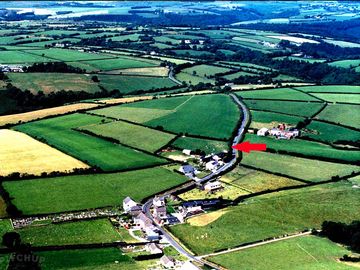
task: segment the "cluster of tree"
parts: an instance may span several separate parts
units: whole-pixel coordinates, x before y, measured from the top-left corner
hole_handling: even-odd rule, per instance
[[[360,221],[358,220],[348,224],[339,222],[327,221],[323,222],[322,226],[321,235],[327,237],[332,241],[346,245],[356,252],[360,252]]]
[[[75,67],[68,65],[64,62],[50,62],[46,63],[34,63],[33,65],[26,67],[23,68],[24,72],[50,72],[69,73],[83,73],[87,72],[83,69]]]

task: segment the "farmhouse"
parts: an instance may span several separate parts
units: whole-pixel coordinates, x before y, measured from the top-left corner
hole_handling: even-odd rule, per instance
[[[160,206],[162,207],[155,207],[154,212],[154,216],[158,217],[159,219],[163,219],[167,217],[166,207],[164,206]]]
[[[153,205],[156,207],[160,207],[165,206],[165,201],[164,197],[161,197],[155,196],[153,200]]]
[[[180,167],[179,170],[181,172],[186,175],[192,175],[196,174],[196,171],[194,167],[190,165],[184,165]]]
[[[149,243],[151,244],[147,244],[145,247],[146,251],[150,252],[152,254],[159,254],[163,253],[162,249],[155,243]]]
[[[147,227],[145,230],[146,235],[146,239],[150,241],[156,241],[160,239],[160,235],[159,234],[156,230],[155,227],[151,226],[153,227]]]
[[[209,191],[207,192],[211,192],[222,188],[222,186],[221,182],[217,181],[213,181],[215,182],[209,182],[204,185],[204,190]]]
[[[186,155],[191,155],[191,153],[192,151],[188,149],[183,149],[182,153]]]
[[[134,201],[129,197],[126,197],[123,201],[123,208],[126,213],[133,214],[138,214],[139,211],[141,211],[141,207]]]
[[[134,223],[140,227],[140,228],[144,230],[149,227],[152,227],[153,225],[151,220],[142,212],[141,212],[136,216],[134,218]]]
[[[265,128],[262,128],[258,130],[257,133],[258,136],[267,136],[269,133],[269,129]]]
[[[212,171],[216,169],[219,165],[219,163],[217,161],[213,160],[208,162],[207,162],[205,166],[206,170]]]
[[[160,258],[160,263],[166,268],[171,268],[175,267],[175,261],[173,257],[169,256],[164,255],[164,256]]]

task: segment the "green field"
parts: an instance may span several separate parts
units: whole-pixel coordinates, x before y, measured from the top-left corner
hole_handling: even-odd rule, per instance
[[[133,68],[152,67],[159,66],[159,61],[143,58],[139,58],[123,56],[117,56],[116,58],[100,60],[83,61],[82,63],[89,65],[97,69],[105,71],[118,69]]]
[[[194,57],[201,57],[212,56],[213,54],[213,53],[206,51],[200,51],[194,50],[188,49],[190,50],[172,50],[172,52],[179,56]]]
[[[360,118],[356,116],[356,112],[360,109],[358,105],[338,104],[330,104],[315,118],[328,121],[335,123],[341,124],[354,127],[360,129]]]
[[[60,245],[79,244],[104,243],[113,242],[119,240],[119,235],[111,224],[109,220],[105,219],[95,219],[97,220],[78,221],[55,224],[51,224],[44,226],[32,226],[16,230],[20,235],[23,242],[36,246]]]
[[[180,81],[180,82],[184,82],[192,85],[196,85],[200,83],[209,83],[213,84],[215,83],[215,79],[211,79],[203,77],[193,75],[186,72],[180,72],[175,75],[176,79]]]
[[[256,74],[242,71],[241,71],[239,72],[238,72],[231,74],[223,76],[223,78],[230,80],[236,79],[242,76],[256,76]]]
[[[273,149],[277,151],[286,151],[287,153],[291,153],[304,155],[310,158],[329,158],[338,160],[343,161],[355,163],[360,160],[359,153],[355,151],[340,150],[332,147],[328,145],[316,142],[304,140],[295,139],[289,140],[279,140],[272,137],[266,137],[258,136],[254,134],[246,134],[245,139],[250,141],[253,143],[263,143],[267,144],[267,147]]]
[[[118,140],[120,143],[124,144],[140,149],[151,152],[154,152],[166,144],[175,137],[175,135],[136,125],[132,124],[122,121],[115,121],[109,123],[94,125],[87,126],[80,128],[83,130],[87,130],[99,135]]]
[[[249,98],[254,99],[268,99],[289,100],[311,101],[318,101],[318,99],[312,97],[304,93],[288,88],[281,88],[279,89],[259,90],[243,91],[239,91],[235,92],[237,96],[247,99]]]
[[[360,170],[359,166],[334,163],[310,159],[289,156],[264,152],[254,152],[250,154],[244,154],[241,164],[243,164],[272,172],[290,176],[300,179],[314,182],[318,182],[328,180],[333,176],[344,176],[349,175],[353,172],[358,172]]]
[[[3,64],[25,64],[27,63],[31,64],[37,62],[50,62],[50,61],[54,62],[55,61],[50,59],[40,56],[42,55],[36,55],[28,53],[21,51],[1,51],[0,56],[0,63]],[[35,51],[36,50],[32,50],[31,52]]]
[[[11,222],[10,219],[0,219],[0,234],[1,236],[5,234],[5,233],[13,230],[13,227]],[[2,242],[1,241],[0,246],[3,246]]]
[[[139,201],[147,197],[166,189],[185,182],[186,178],[183,176],[172,172],[165,168],[159,167],[155,168],[119,173],[69,176],[63,177],[4,182],[4,186],[14,199],[13,203],[26,214],[33,214],[59,212],[96,208],[115,205],[121,205],[124,198],[130,196],[135,200]],[[29,202],[30,197],[32,198]]]
[[[353,130],[333,124],[324,123],[319,121],[311,121],[311,123],[305,128],[311,132],[304,134],[304,135],[316,140],[323,141],[329,143],[335,143],[338,141],[347,141],[354,142],[359,141],[360,135],[360,131]]]
[[[232,69],[227,68],[209,65],[201,64],[203,65],[198,65],[191,67],[183,69],[182,71],[191,75],[197,75],[195,76],[205,77],[214,76],[215,74],[227,72],[231,70]]]
[[[260,128],[265,127],[270,128],[275,127],[280,123],[284,123],[289,124],[293,126],[296,126],[299,122],[304,120],[304,118],[299,116],[293,116],[276,113],[270,112],[256,111],[250,110],[251,116],[251,122],[250,127],[255,128]]]
[[[360,104],[360,95],[358,94],[337,94],[319,93],[313,93],[313,95],[319,98],[329,102],[338,103],[336,102],[349,103]]]
[[[41,269],[48,270],[73,269],[86,270],[101,270],[105,269],[112,270],[118,269],[127,270],[142,270],[153,262],[151,261],[136,261],[124,254],[117,248],[97,248],[95,249],[88,249],[49,251],[36,252],[36,254],[42,258]]]
[[[65,49],[49,48],[51,49],[37,50],[30,51],[34,54],[47,57],[52,59],[63,61],[73,61],[90,60],[99,59],[110,58],[112,57],[104,54],[94,53],[88,53],[75,50]]]
[[[299,102],[291,101],[293,102],[280,101],[258,100],[244,100],[244,102],[248,107],[249,109],[254,110],[262,110],[282,113],[296,115],[306,117],[310,117],[320,110],[324,105],[320,103],[313,103]]]
[[[314,236],[304,236],[275,243],[273,243],[249,249],[211,257],[210,260],[232,270],[241,269],[261,270],[266,269],[270,266],[272,270],[301,270],[305,269],[310,270],[326,269],[341,270],[359,269],[355,265],[351,266],[337,260],[345,254],[352,254],[346,248],[336,244],[327,239]]]
[[[322,86],[311,86],[301,87],[297,87],[295,88],[306,92],[320,92],[318,93],[325,92],[331,92],[338,93],[336,92],[347,93],[360,93],[360,86],[340,85],[326,85]]]
[[[83,114],[73,114],[69,115],[48,119],[38,121],[21,125],[15,127],[16,130],[24,132],[34,137],[44,140],[49,144],[64,152],[69,154],[89,164],[98,166],[102,169],[108,171],[128,169],[145,167],[151,165],[162,164],[166,161],[159,158],[135,151],[132,149],[95,137],[83,134],[72,129],[90,125],[100,124],[104,118],[100,117]]]
[[[19,88],[23,90],[29,90],[33,93],[36,93],[40,91],[44,92],[45,94],[49,93],[63,90],[82,91],[93,93],[101,91],[97,84],[92,81],[90,76],[88,76],[81,74],[59,73],[11,73],[7,75],[10,79],[12,84]]]
[[[360,65],[360,61],[359,59],[355,59],[353,60],[342,60],[329,63],[330,66],[332,66],[344,68],[351,68],[356,67]]]
[[[116,89],[120,90],[121,93],[127,94],[136,91],[141,90],[145,91],[154,90],[158,88],[168,88],[178,85],[171,80],[167,78],[160,77],[140,76],[111,75],[97,75],[100,81],[100,85],[110,91]]]
[[[197,254],[204,254],[218,250],[236,246],[241,244],[291,233],[299,232],[305,229],[320,228],[323,221],[328,220],[349,222],[359,217],[358,210],[360,206],[359,196],[360,190],[352,188],[352,183],[342,182],[286,191],[278,192],[247,199],[239,205],[219,210],[220,217],[206,225],[200,226],[185,224],[172,226],[171,231],[187,246]],[[208,214],[204,214],[205,221]],[[213,217],[215,213],[210,213]]]
[[[203,151],[208,154],[213,153],[220,152],[228,149],[228,147],[229,147],[227,143],[222,141],[209,140],[196,138],[186,137],[179,137],[172,145],[174,146],[181,149],[187,149],[194,150],[199,149]]]

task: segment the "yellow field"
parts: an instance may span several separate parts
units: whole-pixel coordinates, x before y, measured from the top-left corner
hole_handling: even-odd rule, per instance
[[[203,90],[199,91],[195,91],[182,93],[174,94],[165,95],[161,95],[158,97],[174,96],[180,96],[189,95],[206,94],[216,93],[216,91],[212,90]]]
[[[223,215],[229,211],[227,210],[221,209],[223,210],[220,210],[204,214],[191,218],[187,221],[191,226],[205,226],[215,221]]]
[[[99,103],[108,104],[116,104],[129,103],[141,100],[149,100],[153,98],[153,96],[139,96],[135,97],[119,98],[109,99],[99,100]]]
[[[168,72],[169,72],[168,68],[164,67],[147,67],[143,68],[133,68],[114,70],[106,72],[101,72],[104,74],[110,74],[114,75],[114,74],[118,75],[120,74],[125,75],[129,75],[148,76],[153,76],[164,77],[168,76]]]
[[[50,116],[66,114],[66,113],[73,112],[80,110],[91,109],[100,106],[99,104],[87,103],[75,103],[77,104],[66,105],[52,108],[33,111],[25,113],[15,114],[10,115],[0,116],[0,126],[2,126],[8,124],[16,124],[20,122],[24,123],[30,121],[39,119]]]
[[[4,129],[0,129],[0,175],[5,176],[17,171],[22,174],[28,173],[29,174],[39,175],[43,172],[47,172],[49,173],[55,171],[66,172],[70,172],[75,168],[88,168],[89,166],[84,163],[32,138],[29,136],[20,132]]]

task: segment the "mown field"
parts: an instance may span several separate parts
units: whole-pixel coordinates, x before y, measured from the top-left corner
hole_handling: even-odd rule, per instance
[[[282,101],[264,100],[244,100],[244,102],[248,107],[249,109],[254,110],[262,110],[275,112],[287,114],[296,115],[306,117],[310,117],[320,110],[324,105],[320,103],[311,103],[291,101],[291,102]]]
[[[137,152],[129,148],[95,137],[87,135],[73,129],[75,128],[102,123],[106,120],[101,117],[77,113],[69,115],[48,119],[38,121],[16,126],[15,129],[45,141],[56,148],[93,166],[97,166],[104,170],[109,171],[120,170],[145,167],[150,165],[163,164],[165,160],[143,153]]]
[[[360,65],[360,60],[356,59],[352,59],[354,60],[341,60],[329,63],[330,66],[332,66],[344,68],[351,68],[356,67]]]
[[[304,93],[288,88],[281,88],[277,89],[261,90],[243,91],[239,91],[235,92],[237,96],[247,99],[251,98],[252,99],[268,99],[289,100],[311,101],[319,101],[319,100]]]
[[[175,147],[182,149],[186,149],[195,150],[199,149],[203,151],[208,154],[220,152],[228,149],[228,145],[227,142],[211,140],[187,137],[179,137],[172,145]]]
[[[23,242],[28,243],[34,246],[62,245],[79,244],[102,243],[114,242],[115,241],[120,240],[118,234],[108,219],[98,219],[94,220],[91,220],[51,224],[44,226],[31,226],[16,230],[20,235]]]
[[[358,218],[358,210],[360,206],[359,197],[359,189],[353,189],[351,183],[342,182],[286,191],[264,195],[249,199],[238,205],[200,216],[206,220],[208,215],[214,215],[218,212],[217,218],[211,220],[212,222],[202,226],[194,226],[187,224],[172,226],[171,231],[187,246],[197,254],[204,254],[250,242],[291,233],[299,232],[305,229],[319,228],[324,220],[328,220],[348,222]]]
[[[324,120],[338,124],[340,124],[353,127],[358,128],[360,129],[360,117],[358,117],[356,112],[360,109],[359,105],[337,104],[329,104],[320,114],[316,116],[316,119],[319,119]]]
[[[325,85],[323,86],[315,86],[297,87],[294,88],[301,90],[305,92],[320,92],[318,93],[325,92],[331,92],[335,93],[339,92],[344,93],[360,93],[360,86],[340,85]]]
[[[300,179],[315,182],[319,182],[331,179],[331,177],[338,175],[339,176],[344,176],[349,175],[353,172],[358,172],[360,169],[358,166],[316,160],[283,155],[266,152],[253,152],[250,154],[244,154],[241,164],[246,165],[276,173],[286,175]]]
[[[274,270],[285,270],[290,269],[299,270],[303,269],[314,270],[320,269],[353,270],[358,269],[354,264],[353,266],[337,260],[345,254],[352,254],[347,249],[327,239],[314,236],[304,236],[283,241],[236,252],[211,257],[210,260],[223,266],[229,269],[249,269],[249,265],[254,270],[261,270],[270,268]]]
[[[183,69],[182,72],[197,76],[204,77],[214,76],[215,74],[227,72],[231,70],[232,69],[221,67],[203,64],[202,65],[198,65],[191,67]]]
[[[266,143],[267,147],[273,149],[277,151],[284,151],[288,153],[298,154],[314,158],[328,158],[348,162],[355,163],[360,161],[359,153],[357,151],[341,150],[332,147],[328,145],[316,142],[304,140],[297,139],[287,140],[278,140],[272,137],[264,137],[258,136],[254,134],[246,134],[245,139],[254,143]]]
[[[49,58],[53,60],[66,61],[75,61],[89,60],[100,59],[109,58],[113,57],[105,54],[93,53],[88,53],[75,50],[64,49],[50,48],[51,49],[37,50],[32,50],[31,52],[36,55],[43,56],[47,58]]]
[[[196,85],[200,83],[209,83],[213,84],[215,83],[215,79],[212,79],[204,77],[197,76],[186,72],[180,72],[175,75],[175,78],[181,82],[184,82],[189,84]]]
[[[69,176],[63,177],[4,182],[4,188],[11,194],[10,196],[14,198],[13,203],[26,214],[34,214],[60,212],[96,208],[117,205],[121,205],[124,198],[130,196],[135,200],[139,201],[151,195],[185,182],[186,178],[165,168],[159,167],[155,168],[119,173]],[[29,200],[30,196],[33,199]]]
[[[251,110],[250,112],[251,116],[251,122],[250,127],[255,128],[260,128],[265,127],[269,128],[276,127],[278,124],[283,123],[293,126],[295,126],[300,122],[304,120],[304,118],[299,116],[293,116],[270,112],[258,111]]]
[[[358,94],[337,94],[319,93],[313,93],[313,95],[328,102],[339,103],[347,103],[360,104],[360,95]]]
[[[12,84],[21,89],[25,90],[29,90],[35,94],[40,91],[44,92],[46,94],[53,92],[64,90],[81,91],[85,91],[91,93],[93,93],[101,91],[97,83],[96,83],[91,80],[91,76],[87,76],[83,74],[57,73],[11,73],[8,75]]]
[[[0,176],[5,176],[17,172],[21,174],[30,174],[39,175],[44,172],[49,173],[55,171],[66,172],[70,172],[77,168],[88,168],[89,166],[78,160],[61,152],[22,133],[10,130],[0,129],[0,160],[4,162],[0,162]]]
[[[49,59],[40,55],[36,55],[28,53],[21,51],[1,51],[0,58],[0,63],[5,64],[12,64],[29,63],[29,64],[37,62],[50,62],[50,61],[54,62],[54,60]]]
[[[154,152],[166,144],[175,137],[175,135],[144,127],[142,126],[132,124],[122,121],[116,121],[108,123],[95,125],[86,126],[81,128],[81,130],[87,130],[99,135],[118,140],[120,143],[124,144],[140,149],[151,152]]]

